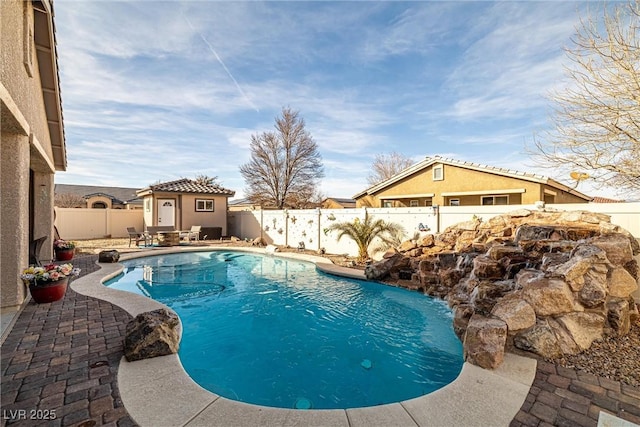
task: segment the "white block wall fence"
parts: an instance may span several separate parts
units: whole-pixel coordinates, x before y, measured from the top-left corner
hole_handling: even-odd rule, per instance
[[[363,219],[367,213],[375,219],[381,219],[399,224],[404,228],[407,238],[416,234],[437,233],[454,224],[470,220],[474,215],[486,221],[491,217],[520,209],[538,210],[535,205],[510,205],[506,206],[486,206],[395,208],[319,209],[297,210],[272,210],[236,211],[228,213],[229,234],[244,239],[253,239],[261,236],[269,244],[297,247],[302,241],[306,249],[315,250],[323,247],[327,253],[357,255],[357,247],[354,242],[345,237],[340,242],[336,241],[337,233],[328,231],[328,227],[333,223],[351,221],[357,218]],[[126,227],[135,226],[139,231],[143,229],[142,210],[87,209],[56,208],[56,225],[62,238],[72,240],[112,237],[127,237]],[[624,228],[640,240],[640,203],[613,203],[611,204],[595,204],[547,205],[547,208],[570,211],[583,210],[611,215],[611,222]]]

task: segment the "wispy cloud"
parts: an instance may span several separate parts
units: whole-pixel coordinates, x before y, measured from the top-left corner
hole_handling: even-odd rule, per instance
[[[544,95],[560,82],[564,60],[562,47],[569,42],[581,3],[557,2],[482,2],[433,1],[409,2],[269,2],[179,1],[161,2],[56,0],[56,21],[69,170],[55,178],[68,183],[101,183],[133,187],[199,173],[215,176],[241,196],[244,184],[237,168],[250,159],[249,146],[252,135],[273,130],[274,120],[284,106],[299,110],[323,155],[326,177],[322,185],[327,195],[349,197],[366,187],[366,176],[376,154],[397,151],[416,159],[445,151],[453,157],[489,164],[514,164],[517,155],[526,161],[525,139],[546,126],[549,107]],[[150,164],[163,164],[163,169],[134,168],[137,157]]]

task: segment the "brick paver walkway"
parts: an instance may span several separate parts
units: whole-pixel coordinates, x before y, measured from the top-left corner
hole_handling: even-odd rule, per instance
[[[640,388],[630,386],[619,382],[559,366],[543,361],[538,361],[536,376],[525,402],[512,422],[511,427],[529,426],[533,427],[542,426],[591,427],[597,426],[600,411],[604,411],[623,419],[640,425]]]
[[[117,385],[117,372],[120,360],[123,355],[123,340],[126,324],[131,318],[125,311],[107,302],[80,295],[69,288],[63,300],[47,304],[36,304],[31,300],[19,316],[1,348],[1,391],[2,425],[23,426],[78,426],[87,427],[99,425],[120,426],[135,425],[122,404]],[[80,256],[70,262],[82,269],[81,276],[100,268],[94,263],[98,256]]]
[[[63,300],[48,304],[29,303],[22,312],[1,348],[1,390],[2,426],[69,426],[88,427],[101,425],[118,426],[135,426],[122,404],[117,386],[117,371],[123,352],[122,345],[126,324],[131,318],[126,312],[107,302],[83,296],[69,289]],[[536,377],[526,400],[510,427],[578,426],[583,427],[596,426],[600,410],[640,425],[640,389],[606,379],[564,368],[539,360]],[[75,257],[72,263],[82,269],[82,275],[98,270],[95,256]]]

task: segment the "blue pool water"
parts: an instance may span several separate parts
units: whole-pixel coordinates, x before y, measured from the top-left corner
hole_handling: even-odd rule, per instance
[[[461,344],[453,332],[450,311],[445,304],[417,293],[376,283],[335,277],[317,271],[314,264],[269,256],[219,251],[182,253],[124,261],[125,273],[107,283],[110,287],[145,295],[166,304],[178,313],[183,325],[183,335],[179,352],[181,361],[189,375],[204,388],[227,398],[265,406],[305,409],[328,409],[362,407],[401,401],[429,393],[453,381],[458,375],[463,364]]]

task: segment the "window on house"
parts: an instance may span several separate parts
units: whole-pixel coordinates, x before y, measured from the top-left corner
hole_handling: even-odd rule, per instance
[[[196,206],[195,210],[198,212],[213,212],[214,210],[214,200],[208,199],[196,199]]]
[[[433,177],[433,181],[439,181],[444,179],[443,169],[443,165],[437,165],[432,168]]]
[[[392,202],[390,201],[383,201],[382,207],[386,208],[390,208],[393,207]]]
[[[106,209],[107,207],[106,203],[102,202],[95,202],[92,204],[92,208],[97,209]]]
[[[432,200],[433,199],[429,198],[425,200],[425,206],[429,207],[432,206]]]
[[[481,204],[484,205],[508,205],[509,200],[507,195],[503,196],[483,196],[481,199]]]
[[[419,205],[419,201],[417,200],[410,200],[410,207],[418,207]]]
[[[449,201],[449,205],[452,206],[460,206],[460,199],[450,199]]]

